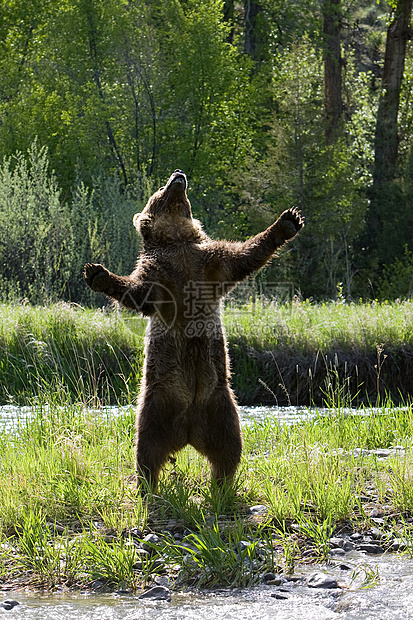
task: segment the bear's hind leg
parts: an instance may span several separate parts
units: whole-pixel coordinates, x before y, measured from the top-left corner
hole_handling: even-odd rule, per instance
[[[141,433],[137,436],[136,447],[136,466],[138,477],[138,484],[142,486],[143,481],[154,492],[158,483],[159,475],[162,467],[167,460],[170,453],[162,444],[151,436],[151,434]]]
[[[187,434],[183,424],[177,424],[183,407],[176,403],[171,404],[159,394],[155,396],[147,394],[138,407],[136,427],[136,457],[137,473],[141,483],[144,478],[151,490],[155,490],[158,482],[160,471],[170,455],[179,450],[187,444]]]
[[[204,418],[192,436],[190,443],[198,450],[207,457],[211,464],[212,477],[219,482],[232,480],[240,462],[242,450],[242,440],[238,412],[233,394],[226,385],[221,388],[217,388],[203,410]]]

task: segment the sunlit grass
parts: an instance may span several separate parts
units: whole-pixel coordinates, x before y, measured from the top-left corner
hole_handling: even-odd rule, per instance
[[[322,402],[326,396],[340,396],[334,381],[336,375],[342,388],[356,402],[369,400],[374,403],[390,390],[394,401],[400,389],[405,398],[412,388],[406,368],[410,349],[413,345],[413,302],[396,303],[342,304],[338,303],[314,304],[303,302],[279,306],[258,301],[237,307],[227,304],[223,313],[231,359],[234,390],[243,402],[251,403],[264,396],[267,402]],[[143,344],[146,320],[139,315],[114,309],[109,311],[83,309],[75,305],[59,304],[48,307],[41,307],[0,305],[0,403],[16,402],[20,404],[53,392],[89,405],[107,403],[132,402],[138,393],[143,359]],[[382,364],[379,380],[376,366]]]
[[[337,349],[346,351],[374,351],[378,344],[395,347],[413,343],[413,304],[410,300],[398,303],[380,302],[354,304],[331,303],[314,304],[307,302],[300,302],[283,305],[265,304],[258,302],[243,305],[238,308],[227,306],[223,314],[229,340],[243,341],[259,349],[279,349],[304,353],[329,352]]]
[[[90,584],[95,578],[113,587],[122,586],[138,589],[153,579],[154,574],[166,571],[179,587],[187,584],[241,586],[254,584],[265,571],[291,571],[305,558],[326,559],[330,535],[343,523],[364,531],[371,523],[369,514],[375,506],[390,506],[392,516],[386,523],[386,532],[412,540],[410,519],[413,514],[413,407],[396,407],[381,394],[378,408],[347,409],[354,402],[346,381],[331,362],[322,386],[323,401],[331,407],[310,420],[283,427],[275,417],[244,428],[244,453],[234,484],[218,488],[210,482],[209,464],[189,446],[165,466],[156,494],[143,497],[135,489],[134,452],[134,402],[140,378],[145,320],[131,314],[87,310],[62,304],[48,308],[0,306],[0,380],[2,401],[34,402],[34,417],[20,420],[17,431],[0,436],[0,575],[4,580],[23,575],[27,582],[48,586]],[[295,359],[324,355],[333,350],[371,353],[378,364],[388,347],[404,349],[413,345],[413,303],[363,305],[301,303],[280,307],[258,303],[223,311],[236,379],[255,389],[253,382],[271,372],[281,382],[285,380],[274,365],[263,368],[254,352],[278,350]],[[138,532],[155,531],[160,538],[148,555],[142,555]],[[266,505],[267,514],[256,518],[248,513],[249,505]],[[117,416],[110,415],[102,405],[108,402],[124,403]],[[374,450],[401,447],[387,458],[379,458]],[[385,347],[379,359],[376,347]]]
[[[234,484],[220,488],[210,483],[209,465],[205,459],[189,447],[178,454],[175,462],[165,465],[157,493],[143,498],[135,489],[133,430],[133,408],[126,408],[116,417],[63,402],[48,408],[37,406],[32,419],[21,421],[17,431],[3,436],[0,442],[0,527],[3,543],[0,558],[0,576],[6,579],[24,575],[28,583],[46,586],[88,584],[97,578],[109,586],[138,589],[162,572],[170,573],[178,588],[186,584],[243,586],[257,583],[265,571],[292,571],[305,557],[320,560],[328,558],[330,538],[341,524],[351,523],[358,530],[369,528],[371,508],[382,505],[393,506],[393,516],[385,528],[407,537],[412,537],[408,517],[413,514],[412,483],[413,416],[411,407],[352,412],[334,411],[291,426],[280,426],[277,419],[271,418],[244,429],[244,450],[241,464]],[[142,555],[136,530],[146,534],[148,528],[158,534],[158,543],[148,543],[150,554]],[[401,446],[400,454],[380,459],[374,454],[374,449]],[[249,516],[248,507],[258,504],[267,506],[267,514],[260,517]]]

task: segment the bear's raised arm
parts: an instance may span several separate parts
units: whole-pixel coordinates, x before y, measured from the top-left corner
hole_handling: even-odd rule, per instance
[[[304,225],[304,219],[298,209],[293,208],[283,212],[276,222],[264,231],[244,242],[215,242],[210,265],[210,279],[226,282],[239,282],[255,271],[263,267],[273,256],[276,251],[299,232]]]
[[[145,315],[151,315],[154,309],[156,292],[150,279],[141,280],[127,276],[118,276],[110,272],[101,264],[89,264],[85,265],[83,275],[85,280],[88,285],[93,291],[103,293],[107,296],[119,302],[127,308],[141,312]]]

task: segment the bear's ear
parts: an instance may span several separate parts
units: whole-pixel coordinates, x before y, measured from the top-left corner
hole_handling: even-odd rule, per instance
[[[152,216],[146,213],[142,212],[143,213],[138,213],[134,215],[133,219],[133,223],[137,231],[140,233],[144,240],[149,239],[151,235],[152,221]]]

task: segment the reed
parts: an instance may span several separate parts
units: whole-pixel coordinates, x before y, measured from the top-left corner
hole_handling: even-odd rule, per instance
[[[296,404],[331,404],[331,397],[346,399],[348,404],[373,403],[380,404],[389,394],[395,403],[413,396],[413,376],[410,371],[413,355],[413,302],[344,304],[340,303],[314,304],[303,302],[279,306],[258,301],[238,307],[228,302],[223,312],[233,372],[233,385],[241,404]],[[0,403],[24,403],[52,392],[66,400],[92,405],[131,402],[137,396],[143,359],[143,342],[146,320],[138,315],[116,309],[90,310],[68,304],[41,307],[0,305]]]
[[[292,571],[303,561],[327,559],[330,538],[344,523],[362,531],[372,524],[369,515],[372,508],[386,505],[392,515],[386,526],[386,534],[412,540],[412,481],[413,407],[384,407],[372,410],[320,412],[316,419],[282,427],[274,417],[244,428],[244,451],[241,466],[234,484],[219,489],[209,481],[209,464],[191,448],[186,448],[163,470],[157,494],[143,497],[135,489],[133,431],[133,408],[125,407],[110,415],[107,410],[91,410],[77,404],[62,403],[36,406],[31,417],[19,420],[18,429],[0,437],[0,530],[1,534],[0,577],[11,580],[18,577],[33,585],[52,587],[58,584],[84,587],[97,579],[111,587],[139,589],[160,573],[168,573],[177,588],[190,584],[201,585],[247,586],[258,582],[266,571]],[[373,449],[395,447],[403,446],[402,456],[377,457]],[[151,554],[143,556],[139,550],[146,532],[157,532],[158,541],[144,544]],[[268,515],[256,518],[248,513],[248,505],[265,504]]]

